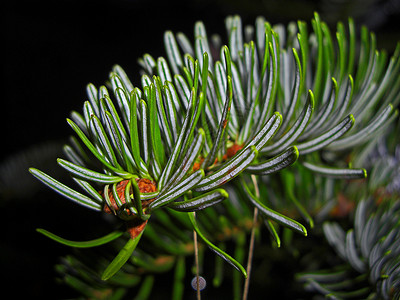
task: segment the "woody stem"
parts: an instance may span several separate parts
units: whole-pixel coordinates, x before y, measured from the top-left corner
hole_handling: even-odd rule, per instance
[[[253,219],[253,223],[251,233],[249,248],[249,253],[247,263],[247,269],[246,267],[247,276],[244,287],[243,296],[243,300],[247,300],[249,288],[251,271],[252,265],[252,261],[254,249],[255,235],[257,218],[258,216],[258,208],[254,206]],[[252,180],[255,188],[255,194],[258,199],[260,195],[255,175],[251,175]]]
[[[201,300],[200,286],[199,275],[199,260],[198,247],[197,238],[197,234],[195,230],[193,230],[194,247],[195,255],[196,274],[196,286],[197,296],[197,300]],[[194,216],[195,218],[195,214],[194,212]]]

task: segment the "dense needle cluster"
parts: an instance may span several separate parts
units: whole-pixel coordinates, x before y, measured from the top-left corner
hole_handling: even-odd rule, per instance
[[[91,84],[87,85],[88,100],[84,102],[82,113],[74,111],[67,121],[79,139],[72,137],[70,145],[65,146],[66,159],[58,159],[58,164],[69,172],[83,193],[66,186],[36,168],[29,169],[34,176],[64,196],[86,207],[114,215],[125,224],[128,237],[120,252],[102,273],[102,279],[110,279],[129,260],[135,260],[131,256],[147,227],[150,235],[154,234],[150,217],[162,208],[169,208],[165,214],[160,212],[155,222],[168,218],[178,219],[187,225],[177,229],[178,235],[191,226],[211,249],[246,276],[246,272],[240,262],[209,241],[196,220],[194,212],[203,210],[223,215],[218,220],[234,218],[241,214],[252,216],[247,207],[257,208],[274,239],[280,245],[277,224],[307,236],[307,231],[295,215],[279,213],[276,209],[286,210],[294,206],[312,229],[314,210],[294,196],[296,183],[307,181],[306,190],[328,177],[327,184],[334,179],[364,179],[367,171],[361,166],[350,166],[354,151],[384,131],[395,118],[400,97],[400,45],[389,61],[386,52],[376,50],[375,35],[362,28],[359,48],[354,23],[350,19],[347,30],[342,22],[338,24],[336,36],[332,35],[326,24],[315,14],[310,33],[305,22],[290,23],[286,30],[282,25],[273,26],[260,16],[253,26],[243,27],[239,16],[226,18],[227,42],[223,45],[220,38],[208,38],[203,22],[195,23],[193,44],[184,34],[167,31],[163,37],[167,56],[155,59],[147,53],[139,61],[142,69],[141,86],[135,86],[120,66],[116,65],[111,72],[108,85],[97,88]],[[118,230],[102,238],[87,242],[74,242],[63,239],[43,229],[38,231],[69,246],[88,247],[101,245],[119,239],[123,233]],[[285,192],[282,200],[273,175],[279,171]],[[302,174],[314,174],[315,180],[310,180]],[[291,204],[285,207],[281,204],[291,199]]]

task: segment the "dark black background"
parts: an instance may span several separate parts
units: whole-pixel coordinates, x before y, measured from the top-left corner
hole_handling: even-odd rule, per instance
[[[332,24],[338,20],[345,20],[350,15],[355,17],[358,25],[363,23],[378,33],[378,43],[388,49],[393,50],[398,36],[399,26],[397,21],[399,1],[377,1],[376,6],[343,7],[337,5],[335,11],[324,3],[335,2],[331,0],[318,1],[296,0],[263,0],[231,1],[227,0],[165,1],[125,0],[109,1],[85,1],[63,0],[59,1],[13,1],[8,3],[2,14],[3,47],[2,64],[2,120],[3,150],[5,155],[13,153],[29,145],[68,135],[70,130],[64,121],[72,109],[79,110],[86,97],[85,90],[86,83],[92,82],[97,86],[104,83],[108,76],[109,71],[114,64],[120,64],[135,82],[139,80],[137,59],[147,51],[155,57],[165,54],[161,43],[164,30],[182,31],[192,37],[194,21],[203,20],[209,33],[224,33],[224,19],[227,15],[237,13],[241,15],[246,23],[253,23],[256,15],[264,15],[272,23],[301,19],[308,21],[312,18],[314,11],[319,11],[323,19]]]
[[[333,1],[285,1],[281,0],[237,1],[220,0],[174,1],[147,1],[143,0],[91,1],[60,0],[56,1],[10,1],[2,8],[1,17],[2,44],[1,117],[1,155],[2,166],[24,157],[23,153],[46,142],[58,144],[70,134],[71,130],[65,120],[72,110],[80,110],[86,97],[85,90],[87,83],[91,82],[98,86],[104,83],[113,65],[120,64],[132,79],[134,84],[139,85],[139,70],[137,59],[146,52],[155,57],[165,55],[162,42],[164,30],[182,31],[191,38],[195,21],[203,20],[209,33],[224,33],[224,18],[230,14],[241,14],[245,23],[253,23],[256,15],[264,15],[272,23],[301,19],[309,21],[315,11],[319,11],[323,19],[332,24],[338,20],[346,20],[347,16],[354,16],[358,25],[364,23],[377,33],[378,45],[392,51],[400,38],[399,11],[399,1],[377,1],[373,6],[331,6]],[[0,214],[2,231],[0,254],[2,285],[11,289],[14,295],[40,297],[44,299],[65,299],[74,295],[71,291],[55,284],[53,267],[60,254],[67,253],[66,249],[44,238],[35,232],[35,228],[42,227],[70,237],[93,238],[93,231],[108,231],[95,214],[79,207],[36,185],[25,168],[36,162],[27,160],[14,168],[20,168],[15,173],[2,169]],[[90,221],[82,224],[82,215]],[[52,174],[52,169],[45,169]]]

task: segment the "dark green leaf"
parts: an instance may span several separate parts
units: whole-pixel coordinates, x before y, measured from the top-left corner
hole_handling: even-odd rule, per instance
[[[175,74],[180,74],[183,65],[182,60],[174,35],[171,31],[166,31],[164,35],[164,43],[166,50],[167,56],[173,72]]]
[[[164,144],[161,138],[161,133],[158,115],[157,110],[157,100],[156,96],[157,90],[154,84],[151,82],[150,89],[150,98],[148,99],[149,107],[150,133],[152,149],[156,162],[159,166],[164,165],[165,155]]]
[[[171,202],[175,200],[196,186],[196,185],[204,176],[204,170],[200,169],[189,176],[169,189],[164,191],[164,192],[159,194],[158,198],[156,199],[150,204],[149,209],[150,211],[162,206],[166,205]]]
[[[211,165],[215,160],[215,159],[217,152],[221,147],[225,133],[224,135],[229,119],[229,113],[231,108],[232,98],[232,89],[231,80],[229,76],[227,79],[229,89],[228,89],[223,111],[221,116],[220,121],[217,132],[216,138],[213,144],[211,151],[207,156],[203,163],[203,168],[205,169]]]
[[[72,120],[68,119],[66,120],[69,124],[78,135],[80,138],[97,159],[105,166],[116,173],[117,174],[125,178],[126,177],[131,177],[131,174],[128,173],[124,171],[120,170],[112,165],[106,160],[105,160],[103,156],[90,141],[82,131]]]
[[[231,180],[242,172],[257,156],[258,152],[255,146],[251,146],[238,152],[235,156],[225,163],[223,165],[220,169],[200,181],[195,190],[198,191],[207,191],[213,189],[226,183]]]
[[[134,88],[127,75],[123,69],[118,65],[115,65],[113,68],[113,70],[119,77],[123,83],[128,93],[130,93],[133,89]]]
[[[331,129],[327,132],[309,141],[302,143],[296,145],[301,154],[305,154],[313,152],[319,150],[328,145],[342,136],[346,133],[352,128],[355,121],[353,115],[349,115],[337,125]]]
[[[282,116],[279,112],[275,112],[271,117],[255,135],[248,143],[246,146],[246,148],[250,147],[254,145],[256,147],[257,151],[260,151],[271,138],[275,135],[279,128],[281,124],[282,120]]]
[[[102,280],[106,280],[110,279],[113,275],[121,269],[121,268],[131,256],[137,245],[144,231],[144,229],[136,238],[132,239],[130,238],[123,248],[122,248],[118,254],[114,259],[109,265],[103,273],[101,278]]]
[[[360,179],[365,178],[367,177],[367,173],[365,169],[361,168],[337,168],[319,165],[307,162],[302,162],[302,165],[308,169],[319,174],[320,175],[332,178],[347,179]]]
[[[123,180],[123,178],[118,176],[113,176],[101,173],[88,169],[67,161],[60,158],[58,159],[57,160],[58,164],[68,171],[73,175],[81,178],[84,179],[106,184],[112,183],[119,182]]]
[[[116,231],[109,234],[103,237],[96,239],[88,241],[73,241],[62,238],[46,230],[38,228],[36,231],[50,238],[55,241],[68,246],[78,248],[87,248],[99,246],[103,245],[112,241],[122,236],[123,232],[121,231]]]
[[[336,151],[350,148],[367,141],[375,135],[384,125],[393,120],[393,118],[397,113],[391,104],[380,111],[369,124],[360,130],[353,134],[349,135],[337,140],[329,145],[326,149]]]
[[[272,236],[274,239],[276,243],[278,248],[280,248],[281,244],[281,241],[279,236],[271,220],[265,220],[264,223]]]
[[[259,175],[265,175],[277,172],[291,165],[296,162],[299,156],[299,152],[296,146],[292,146],[285,151],[270,159],[262,162],[258,162],[254,164],[252,164],[246,168],[246,172]]]
[[[100,204],[103,204],[104,200],[103,198],[97,190],[90,184],[87,181],[81,180],[75,177],[73,177],[73,180],[92,197],[93,200]]]
[[[194,229],[199,236],[210,248],[211,249],[222,258],[236,269],[242,273],[244,277],[247,277],[247,273],[245,269],[244,269],[242,265],[229,255],[213,244],[205,237],[198,227],[196,222],[195,215],[192,211],[188,215]]]
[[[138,293],[134,299],[135,300],[140,300],[149,299],[149,297],[153,289],[154,281],[154,275],[146,275],[142,282],[139,290]]]
[[[260,201],[250,190],[250,189],[243,179],[241,182],[248,196],[247,198],[253,205],[257,207],[264,216],[275,221],[284,226],[294,230],[304,235],[305,236],[307,236],[307,231],[305,227],[296,221],[273,210],[269,208]]]
[[[176,210],[185,212],[196,211],[204,209],[208,207],[216,204],[228,198],[229,196],[225,190],[221,189],[217,189],[197,197],[189,199],[185,197],[185,201],[175,202],[171,202],[168,207]]]
[[[176,171],[172,175],[167,183],[163,187],[159,192],[162,193],[173,185],[181,181],[182,178],[188,174],[193,170],[193,166],[195,161],[199,156],[201,151],[204,144],[204,131],[200,128],[197,138],[193,142],[189,149],[188,148],[187,154],[183,161]]]
[[[306,127],[310,119],[313,112],[314,106],[314,98],[313,93],[309,90],[307,101],[300,116],[298,118],[293,126],[282,136],[275,142],[272,145],[264,147],[262,150],[263,153],[275,154],[281,152],[293,143],[299,137]]]
[[[54,179],[48,175],[39,170],[34,168],[30,168],[29,170],[31,174],[48,186],[63,196],[82,205],[95,210],[101,210],[102,208],[101,204],[97,203],[97,201],[90,198],[68,187]]]

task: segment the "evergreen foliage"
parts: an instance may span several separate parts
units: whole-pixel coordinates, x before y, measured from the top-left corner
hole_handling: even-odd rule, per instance
[[[100,251],[80,250],[57,267],[65,282],[87,297],[121,299],[135,291],[143,299],[150,295],[158,275],[168,272],[173,274],[172,299],[182,299],[187,259],[193,255],[193,231],[201,240],[200,257],[205,256],[203,244],[217,254],[213,284],[216,288],[222,284],[224,266],[220,257],[238,271],[231,276],[234,299],[240,298],[242,280],[251,274],[244,266],[247,236],[255,237],[259,246],[266,227],[274,246],[290,246],[298,237],[307,244],[307,232],[317,235],[320,228],[345,265],[328,273],[305,272],[298,276],[308,289],[335,297],[381,296],[385,299],[398,296],[399,272],[398,191],[390,191],[390,201],[378,206],[372,192],[387,184],[372,180],[367,195],[353,192],[352,187],[365,188],[369,155],[374,144],[395,121],[400,98],[400,43],[392,57],[376,48],[376,36],[363,27],[358,38],[353,21],[338,23],[335,35],[316,13],[309,29],[305,21],[283,25],[270,25],[262,16],[256,19],[254,26],[244,26],[239,16],[228,17],[225,22],[227,33],[226,46],[221,37],[207,35],[203,22],[195,23],[193,43],[182,33],[165,32],[164,39],[166,57],[153,58],[149,53],[139,59],[142,74],[140,86],[134,85],[119,65],[113,67],[106,85],[99,87],[89,84],[82,112],[74,111],[67,121],[76,134],[64,148],[66,159],[57,159],[58,164],[70,174],[81,191],[69,187],[36,168],[29,169],[35,177],[63,196],[88,208],[115,216],[121,224],[109,235],[89,241],[69,241],[43,229],[37,231],[61,243],[78,248],[99,247]],[[351,216],[356,205],[354,229],[345,230],[328,219]],[[381,167],[375,174],[388,172],[387,168]],[[299,237],[291,236],[291,231],[300,233]],[[353,270],[361,275],[353,279]]]

